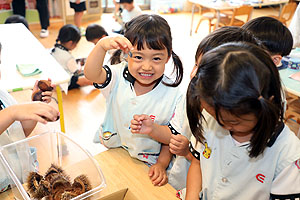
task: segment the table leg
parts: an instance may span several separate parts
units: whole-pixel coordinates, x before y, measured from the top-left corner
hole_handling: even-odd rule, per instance
[[[191,23],[190,32],[190,36],[192,36],[193,23],[194,17],[195,3],[193,3],[192,8],[192,14]]]
[[[60,114],[60,118],[61,132],[64,132],[65,133],[64,115],[63,111],[62,96],[62,92],[60,86],[57,85],[56,88],[57,95],[58,105],[59,110]]]
[[[220,10],[216,10],[217,17],[216,26],[215,24],[216,28],[216,30],[219,26],[220,18]]]

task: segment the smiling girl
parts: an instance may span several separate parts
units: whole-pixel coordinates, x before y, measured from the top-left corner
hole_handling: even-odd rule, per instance
[[[167,183],[166,169],[172,156],[169,152],[169,147],[158,142],[146,135],[132,134],[130,130],[130,122],[134,114],[146,113],[151,116],[152,120],[161,125],[167,125],[173,116],[176,106],[182,95],[178,86],[182,80],[183,74],[182,64],[179,58],[172,50],[172,40],[170,28],[167,22],[161,17],[157,15],[142,15],[135,18],[126,24],[126,28],[124,36],[110,37],[105,37],[99,41],[87,59],[85,67],[85,76],[89,79],[94,82],[95,87],[101,89],[101,93],[106,97],[107,110],[104,121],[95,137],[95,142],[101,142],[106,146],[110,148],[115,147],[122,147],[129,151],[130,155],[151,165],[149,175],[154,185],[162,185]],[[123,53],[128,55],[127,60],[115,65],[107,66],[102,67],[104,58],[107,51],[113,49],[118,49],[123,51]],[[174,69],[177,78],[173,81],[164,75],[165,65],[172,56],[174,64]]]

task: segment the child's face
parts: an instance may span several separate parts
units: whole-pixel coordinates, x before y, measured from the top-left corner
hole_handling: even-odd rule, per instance
[[[136,80],[136,82],[142,86],[149,87],[150,87],[156,83],[157,79],[158,79],[164,74],[165,66],[169,59],[167,50],[165,49],[161,50],[157,50],[149,49],[145,43],[144,45],[144,49],[139,50],[138,51],[136,45],[132,51],[131,52],[132,56],[128,56],[128,67],[131,74]]]
[[[202,56],[202,54],[200,54],[192,70],[190,74],[190,79],[191,79],[195,76],[198,69],[198,66],[201,60]]]
[[[239,116],[234,115],[227,111],[221,109],[219,119],[222,124],[223,124],[223,128],[232,132],[232,134],[238,137],[242,137],[247,135],[252,134],[253,129],[257,123],[257,119],[255,115],[251,113],[251,114],[242,115],[238,117]],[[201,100],[201,104],[204,109],[212,116],[216,119],[215,109],[203,100]]]
[[[123,9],[130,11],[133,9],[133,4],[127,3],[122,3],[120,4]]]

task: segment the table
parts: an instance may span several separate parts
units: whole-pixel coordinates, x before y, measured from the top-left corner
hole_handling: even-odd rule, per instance
[[[99,154],[94,157],[99,164],[103,173],[105,177],[106,182],[106,186],[100,193],[101,197],[100,199],[106,200],[110,195],[125,191],[127,190],[124,200],[179,200],[176,196],[176,191],[171,185],[167,184],[161,187],[153,186],[148,176],[149,167],[142,162],[136,159],[130,157],[127,151],[122,148],[116,148],[114,149],[110,149]],[[7,200],[13,198],[11,191],[9,191],[4,193],[0,194],[0,200]],[[122,200],[124,198],[109,198],[114,199]]]
[[[9,92],[32,89],[36,80],[39,80],[51,78],[52,82],[57,85],[56,90],[57,91],[58,105],[60,113],[60,119],[61,131],[65,133],[62,103],[62,94],[61,89],[67,93],[68,84],[70,77],[68,74],[34,36],[23,24],[18,23],[16,24],[0,24],[0,41],[2,45],[1,58],[1,75],[0,84]],[[35,64],[43,73],[34,76],[26,77],[22,76],[16,69],[16,64]]]
[[[293,79],[289,78],[290,75],[295,73],[299,71],[296,71],[291,69],[285,68],[287,69],[283,69],[279,70],[279,73],[284,86],[285,86],[285,90],[290,93],[296,96],[300,97],[300,82]]]
[[[195,6],[198,5],[202,7],[204,7],[215,10],[216,12],[217,19],[216,23],[216,27],[220,26],[219,25],[220,17],[220,12],[224,10],[233,10],[233,9],[238,7],[243,4],[244,4],[245,1],[240,1],[240,4],[238,0],[234,1],[231,1],[235,3],[230,3],[230,1],[214,0],[190,0],[188,1],[192,3],[192,14],[190,31],[190,35],[192,35],[193,19],[194,21]],[[261,3],[247,3],[250,5],[254,7],[268,6],[275,5],[280,5],[280,10],[281,12],[282,5],[289,2],[289,0],[263,0],[263,2]]]

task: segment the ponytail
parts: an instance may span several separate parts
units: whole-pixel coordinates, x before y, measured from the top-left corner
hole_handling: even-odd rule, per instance
[[[261,110],[259,115],[257,119],[258,121],[254,129],[255,133],[251,138],[251,145],[250,143],[251,149],[248,156],[252,157],[256,157],[262,153],[264,153],[263,152],[267,146],[270,139],[275,133],[276,135],[276,129],[279,123],[278,124],[280,110],[272,101],[272,99],[270,100],[260,96],[256,101],[260,106]]]
[[[181,82],[183,78],[183,66],[181,61],[179,57],[172,51],[172,57],[174,65],[173,74],[175,71],[176,75],[176,78],[174,83],[170,84],[164,82],[165,85],[172,87],[177,87]]]
[[[195,94],[196,89],[194,88],[196,87],[197,77],[195,77],[197,76],[193,77],[188,87],[186,98],[186,111],[191,131],[195,138],[196,138],[197,142],[201,142],[203,145],[204,140],[202,123],[206,120],[205,119],[202,114],[201,104],[199,95]]]
[[[120,59],[122,51],[119,49],[117,50],[116,50],[113,54],[110,59],[110,64],[112,65],[121,63],[121,57]]]

